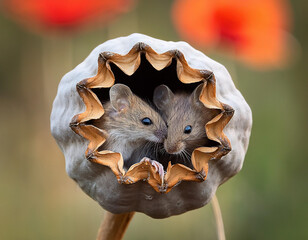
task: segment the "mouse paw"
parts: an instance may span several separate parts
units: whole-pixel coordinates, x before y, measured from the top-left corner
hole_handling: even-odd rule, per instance
[[[154,160],[153,159],[151,163],[155,168],[156,172],[158,172],[163,183],[164,174],[165,174],[163,165],[160,163]]]
[[[150,159],[150,158],[145,157],[139,162],[147,162],[151,164],[153,167],[154,165],[155,171],[156,172],[158,172],[162,182],[163,182],[165,171],[164,173],[164,169],[163,165],[155,160]]]
[[[143,157],[140,161],[140,163],[145,162],[151,163],[152,160],[151,159],[147,157]]]

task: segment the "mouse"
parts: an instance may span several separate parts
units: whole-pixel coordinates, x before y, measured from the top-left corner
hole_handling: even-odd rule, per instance
[[[217,110],[210,110],[204,106],[204,105],[199,99],[203,87],[203,83],[195,88],[192,93],[180,92],[173,93],[166,85],[160,85],[155,88],[153,95],[153,101],[167,125],[167,136],[163,143],[163,147],[166,153],[160,156],[158,161],[162,163],[165,167],[170,160],[172,164],[181,163],[191,168],[193,167],[191,161],[191,155],[194,149],[203,146],[208,146],[210,143],[205,130],[205,125],[218,114]]]
[[[133,93],[129,87],[123,84],[114,84],[109,91],[110,100],[104,103],[103,106],[105,111],[101,119],[95,120],[93,124],[104,132],[106,136],[106,140],[99,149],[99,151],[104,150],[109,150],[121,153],[124,161],[124,166],[127,170],[128,166],[126,162],[130,162],[129,166],[143,159],[137,159],[137,154],[133,160],[131,157],[133,152],[144,148],[148,145],[155,143],[163,143],[167,133],[167,129],[166,124],[159,113],[148,103]]]

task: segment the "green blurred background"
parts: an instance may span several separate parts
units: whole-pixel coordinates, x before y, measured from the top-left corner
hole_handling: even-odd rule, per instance
[[[106,26],[84,31],[68,36],[48,36],[30,32],[10,19],[5,13],[0,15],[0,105],[1,112],[0,143],[1,160],[0,165],[0,239],[95,239],[104,211],[99,205],[83,193],[75,183],[66,175],[64,158],[50,133],[49,126],[49,117],[58,84],[62,76],[82,61],[95,47],[108,39],[136,32],[142,33],[165,40],[181,40],[174,27],[170,18],[171,1],[144,1],[138,2],[132,10],[116,19]],[[307,188],[308,150],[307,141],[308,63],[308,5],[306,1],[294,0],[290,2],[293,18],[292,34],[295,38],[296,52],[294,59],[283,69],[268,71],[258,71],[218,54],[211,53],[210,57],[224,64],[234,78],[235,83],[251,107],[254,121],[249,149],[241,172],[218,189],[217,193],[223,215],[227,239],[308,239],[308,199]],[[139,213],[134,216],[124,239],[217,239],[212,210],[210,204],[202,208],[163,220],[156,220]]]

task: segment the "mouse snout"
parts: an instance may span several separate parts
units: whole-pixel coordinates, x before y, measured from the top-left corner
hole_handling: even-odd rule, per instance
[[[167,135],[167,129],[164,125],[164,127],[162,127],[156,130],[154,134],[155,134],[155,136],[161,141],[159,142],[163,142]]]
[[[168,141],[168,138],[164,143],[164,147],[167,153],[172,154],[178,154],[182,152],[185,148],[185,144],[181,141],[173,142]]]

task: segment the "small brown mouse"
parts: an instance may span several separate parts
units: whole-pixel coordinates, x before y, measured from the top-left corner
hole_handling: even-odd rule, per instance
[[[208,110],[199,99],[203,84],[201,84],[191,93],[180,92],[175,94],[165,85],[160,85],[154,90],[153,101],[156,106],[159,110],[164,120],[166,121],[168,130],[167,137],[164,142],[164,148],[167,153],[166,155],[161,156],[159,160],[165,167],[167,163],[163,161],[171,161],[172,164],[177,163],[182,163],[187,166],[192,167],[190,159],[192,153],[195,148],[208,145],[210,141],[207,137],[205,130],[205,124],[217,115],[217,110]]]
[[[148,144],[152,142],[157,143],[161,143],[164,141],[167,131],[166,124],[158,112],[143,100],[134,94],[129,87],[123,84],[116,84],[111,87],[109,92],[110,100],[103,105],[105,112],[102,117],[94,122],[94,125],[105,131],[108,136],[105,143],[101,146],[100,150],[105,149],[121,153],[124,161],[129,160],[134,150],[145,147]],[[139,162],[140,159],[133,159],[133,162]]]

